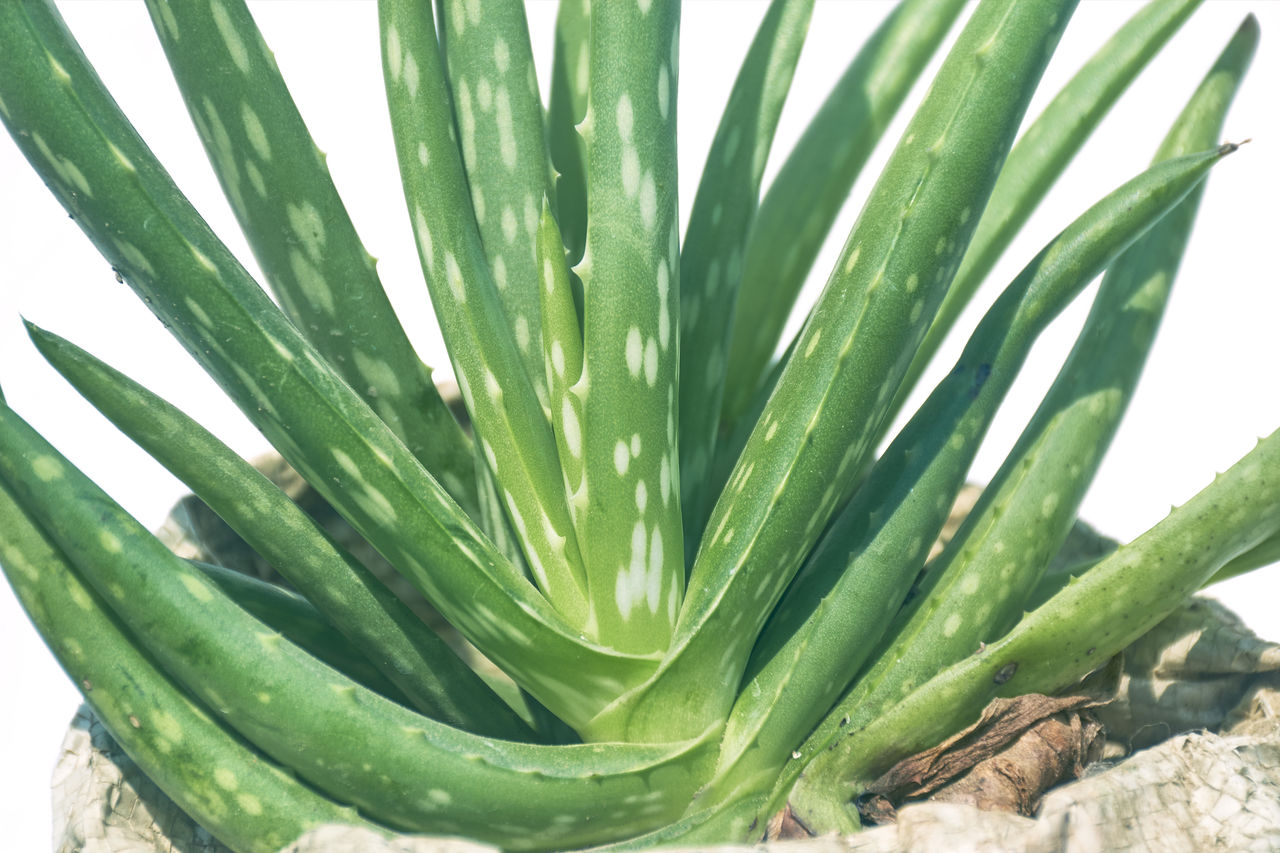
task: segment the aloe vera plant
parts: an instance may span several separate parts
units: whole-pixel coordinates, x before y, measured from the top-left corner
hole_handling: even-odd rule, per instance
[[[1226,567],[1258,564],[1280,535],[1280,436],[1274,434],[1148,532],[1045,594],[1041,576],[1069,529],[1146,358],[1209,169],[1238,147],[1220,140],[1224,116],[1256,48],[1256,20],[1202,54],[1206,74],[1146,168],[1059,219],[1056,235],[1002,279],[990,272],[1010,239],[1130,81],[1197,8],[1197,0],[1156,0],[1138,11],[1019,136],[1038,82],[1075,8],[1073,0],[906,0],[878,27],[770,183],[764,170],[814,9],[812,0],[771,2],[745,55],[685,219],[678,204],[677,127],[681,10],[674,0],[561,5],[545,110],[525,11],[519,2],[381,0],[376,29],[406,223],[469,418],[464,431],[436,393],[249,11],[240,0],[146,4],[200,138],[273,300],[183,196],[103,85],[48,2],[0,5],[0,115],[33,166],[106,260],[291,465],[520,690],[497,693],[286,497],[187,414],[53,331],[27,323],[32,344],[94,406],[219,513],[303,595],[284,598],[177,558],[7,405],[0,405],[0,564],[39,632],[124,749],[194,818],[235,850],[274,850],[320,822],[472,837],[514,849],[750,839],[785,802],[815,831],[857,828],[851,798],[887,765],[969,724],[992,697],[1067,689]],[[923,577],[924,560],[1009,389],[1043,329],[1105,269],[1080,341],[964,527]],[[954,21],[961,28],[861,208],[800,331],[787,340],[781,323],[859,170]],[[893,429],[931,353],[978,282],[993,278],[995,299],[935,388]]]

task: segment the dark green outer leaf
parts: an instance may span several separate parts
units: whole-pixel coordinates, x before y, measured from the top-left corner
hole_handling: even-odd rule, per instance
[[[233,569],[189,559],[188,563],[201,572],[239,606],[306,652],[365,687],[408,708],[413,708],[413,703],[365,657],[356,650],[341,632],[328,622],[310,602],[299,594]]]
[[[1039,334],[1059,312],[1121,252],[1198,184],[1226,150],[1185,157],[1144,172],[1090,208],[1033,259],[988,311],[953,368],[873,467],[867,480],[836,520],[774,613],[755,650],[758,668],[744,687],[729,719],[721,761],[726,784],[752,792],[768,786],[796,744],[813,728],[874,650],[924,564],[929,546],[936,539],[991,422]],[[920,648],[910,644],[878,655],[872,672],[884,668],[911,685]],[[972,619],[977,606],[971,598],[940,617],[954,633],[954,618]]]
[[[792,799],[806,825],[820,832],[839,821],[838,812],[857,789],[897,760],[931,746],[975,717],[992,697],[1056,692],[1106,663],[1109,658],[1159,622],[1228,560],[1280,532],[1280,431],[1264,439],[1228,471],[1146,533],[1108,557],[1037,610],[1025,616],[1007,636],[941,672],[865,728],[847,727],[841,739],[825,752],[807,743],[797,761],[809,764]]]
[[[0,564],[21,603],[64,670],[117,741],[137,766],[188,814],[238,853],[273,853],[313,827],[330,823],[372,826],[351,809],[319,795],[227,728],[157,668],[155,662],[135,647],[134,642],[97,592],[87,586],[61,553],[23,511],[7,486],[0,485]]]
[[[842,714],[859,726],[923,679],[1006,633],[1021,616],[1025,598],[1068,535],[1082,499],[1129,402],[1154,338],[1193,224],[1204,184],[1200,185],[1109,268],[1080,337],[1041,406],[960,530],[929,569],[911,610],[899,616],[897,633],[854,693],[862,698],[842,701]],[[1196,92],[1159,148],[1154,173],[1216,144],[1230,103],[1256,48],[1258,29],[1245,23]]]
[[[10,410],[0,407],[0,478],[165,670],[253,743],[322,790],[388,824],[413,831],[466,835],[510,848],[562,848],[618,838],[650,829],[680,814],[705,773],[714,729],[691,741],[648,746],[627,744],[560,746],[529,745],[471,735],[416,714],[364,688],[312,658],[239,608],[196,570],[169,551]],[[493,803],[503,803],[501,814],[494,816]]]
[[[28,331],[41,354],[105,416],[182,481],[285,578],[327,616],[390,679],[413,698],[412,705],[425,715],[468,731],[519,740],[532,740],[532,732],[428,626],[273,483],[184,413],[69,342],[29,324]]]
[[[321,151],[316,147],[243,0],[222,0],[216,3],[150,3],[148,9],[203,145],[265,277],[293,323],[469,514],[475,515],[476,500],[470,443],[445,405],[400,325],[377,276],[373,259],[365,250],[334,187]]]

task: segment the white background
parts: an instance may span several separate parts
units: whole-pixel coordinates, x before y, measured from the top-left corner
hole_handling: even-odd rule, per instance
[[[1209,0],[1115,108],[993,276],[993,284],[1007,282],[1043,242],[1100,196],[1144,168],[1170,121],[1247,11],[1261,19],[1264,41],[1227,124],[1225,139],[1255,141],[1216,169],[1201,209],[1200,222],[1142,386],[1081,514],[1106,533],[1127,540],[1156,522],[1280,424],[1276,319],[1280,314],[1276,262],[1279,132],[1275,104],[1280,6],[1261,0]],[[183,489],[106,424],[39,359],[20,326],[20,315],[75,341],[181,406],[247,456],[267,449],[261,438],[217,392],[94,251],[4,136],[0,145],[0,382],[10,403],[147,525],[155,528]],[[426,362],[448,369],[437,342],[400,195],[380,81],[375,6],[372,1],[309,3],[276,0],[252,6],[366,243]],[[128,116],[216,231],[254,268],[188,120],[140,2],[75,0],[60,4],[69,24]],[[48,774],[79,696],[44,649],[7,587],[0,583],[0,815],[8,850],[37,852],[49,844]],[[765,3],[693,0],[683,12],[679,113],[682,173],[679,193],[686,212],[726,94]],[[855,50],[889,6],[872,0],[819,0],[774,150],[785,153]],[[1049,383],[1088,307],[1079,302],[1044,336],[972,473],[980,481],[991,475]],[[1120,0],[1084,0],[1051,65],[1030,116],[1139,4]],[[1263,635],[1280,639],[1279,582],[1273,568],[1214,589]],[[874,174],[902,130],[906,114],[890,130],[816,268],[814,287],[820,287]],[[545,90],[555,3],[536,0],[529,5],[531,30]]]

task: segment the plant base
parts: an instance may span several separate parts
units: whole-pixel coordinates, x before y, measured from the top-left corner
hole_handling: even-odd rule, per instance
[[[903,806],[895,825],[870,829],[849,838],[802,841],[805,853],[836,851],[924,851],[950,848],[1023,850],[1044,853],[1071,850],[1280,849],[1280,644],[1259,641],[1226,609],[1208,599],[1194,599],[1128,649],[1120,696],[1100,712],[1108,727],[1108,754],[1127,754],[1131,745],[1161,741],[1118,762],[1114,757],[1091,766],[1083,779],[1047,793],[1034,819],[954,803],[928,802]],[[226,849],[197,826],[136,769],[86,707],[74,719],[54,775],[55,853],[226,853]],[[406,837],[389,840],[346,827],[323,827],[308,834],[281,853],[472,853],[495,849],[463,841]]]

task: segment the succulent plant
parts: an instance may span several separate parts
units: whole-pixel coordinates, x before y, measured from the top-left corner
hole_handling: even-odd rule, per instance
[[[1272,560],[1280,530],[1280,435],[1274,434],[1155,527],[1099,561],[1046,575],[1132,392],[1168,294],[1207,171],[1238,146],[1218,140],[1224,115],[1256,47],[1257,22],[1246,19],[1166,135],[1152,165],[1079,214],[1002,289],[949,371],[894,436],[890,427],[945,333],[1027,217],[1121,92],[1199,3],[1156,0],[1130,19],[1019,137],[1023,115],[1075,5],[1074,0],[982,0],[970,14],[874,186],[801,330],[787,341],[782,323],[865,159],[965,4],[956,0],[905,0],[859,53],[767,189],[764,169],[814,2],[774,0],[741,65],[684,227],[678,217],[676,127],[680,8],[673,0],[561,4],[547,110],[543,110],[524,8],[512,0],[382,0],[377,8],[383,69],[407,216],[470,425],[465,431],[436,392],[385,292],[251,15],[241,0],[147,4],[187,106],[274,301],[191,207],[123,115],[48,2],[0,4],[0,116],[45,182],[115,270],[296,470],[510,681],[484,679],[285,495],[191,418],[70,342],[28,323],[33,344],[92,404],[203,499],[299,591],[287,597],[178,558],[13,412],[0,404],[0,565],[38,630],[123,748],[181,807],[234,850],[275,850],[321,822],[471,837],[515,849],[749,839],[786,802],[816,831],[856,829],[852,797],[885,767],[969,724],[994,696],[1057,692],[1081,680],[1212,578]],[[1105,269],[1090,317],[1054,385],[956,537],[925,570],[925,560],[995,414],[1043,327]]]

